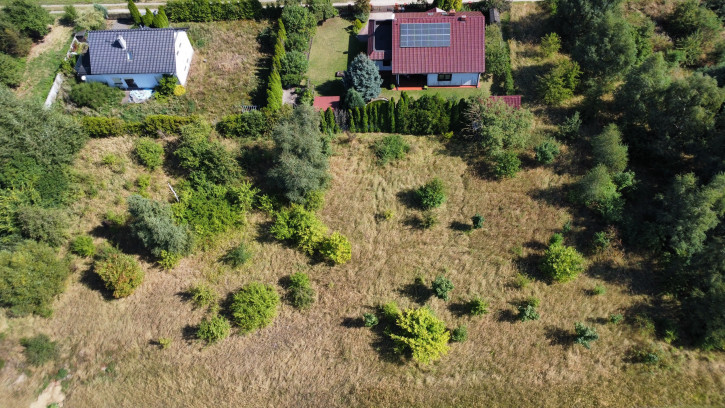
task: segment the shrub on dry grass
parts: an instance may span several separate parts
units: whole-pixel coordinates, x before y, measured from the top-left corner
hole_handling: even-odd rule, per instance
[[[315,302],[315,292],[311,286],[309,276],[301,271],[293,274],[289,277],[288,298],[290,303],[296,308],[302,310],[309,308]]]
[[[52,342],[48,336],[44,334],[40,334],[30,338],[23,338],[20,342],[24,349],[24,353],[29,364],[36,366],[40,366],[49,361],[57,359],[59,355],[56,342]]]
[[[450,293],[454,288],[453,283],[448,279],[441,275],[440,275],[435,278],[432,284],[432,288],[434,293],[437,297],[446,301],[450,299]]]
[[[445,202],[446,198],[445,186],[440,178],[434,178],[433,180],[418,188],[415,192],[418,202],[418,204],[422,209],[427,210],[439,207]]]
[[[230,323],[223,317],[218,314],[216,314],[209,318],[203,319],[198,328],[196,334],[198,338],[205,341],[210,344],[212,344],[222,340],[229,336],[231,329]]]
[[[438,359],[448,352],[449,348],[448,343],[451,334],[446,328],[444,322],[436,317],[430,309],[426,307],[416,309],[407,309],[397,317],[394,330],[389,335],[395,344],[395,349],[398,353],[411,355],[413,359],[421,363],[426,364]]]
[[[351,259],[351,244],[345,236],[339,233],[335,232],[331,236],[324,238],[320,243],[318,250],[324,259],[335,264],[343,264]]]
[[[241,331],[246,333],[263,328],[270,324],[276,315],[279,302],[279,295],[273,287],[256,282],[252,282],[241,289],[233,295],[230,310],[232,317],[232,322],[240,327]]]
[[[191,288],[189,292],[192,302],[198,309],[203,307],[210,306],[216,302],[217,298],[217,294],[215,290],[207,284],[203,283],[199,283]]]
[[[75,238],[71,243],[70,250],[75,254],[84,257],[92,257],[95,253],[96,249],[94,245],[92,237],[87,235],[83,235]]]
[[[107,289],[112,292],[113,297],[120,298],[131,295],[136,288],[142,283],[144,277],[144,273],[137,261],[132,256],[124,254],[117,250],[96,261],[94,268],[95,272],[103,281]]]

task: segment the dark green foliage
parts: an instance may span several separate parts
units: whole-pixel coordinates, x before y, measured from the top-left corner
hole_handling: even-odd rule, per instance
[[[622,18],[610,13],[600,17],[588,27],[584,34],[575,38],[571,51],[572,58],[579,63],[586,76],[597,78],[606,83],[625,73],[635,61],[637,57],[637,49],[633,38],[631,26]]]
[[[21,338],[20,343],[24,348],[24,354],[28,363],[34,366],[40,366],[47,362],[55,360],[59,357],[59,353],[57,343],[50,340],[48,336],[44,334],[40,334],[30,338]]]
[[[154,15],[152,22],[152,27],[155,28],[165,28],[169,27],[169,21],[165,13],[164,8],[163,6],[160,6],[156,15]]]
[[[333,112],[332,108],[328,108],[325,112],[325,118],[327,130],[328,133],[335,134],[340,132],[340,129],[338,125],[335,117],[335,113]]]
[[[379,319],[378,318],[375,314],[371,313],[364,313],[363,316],[363,325],[370,328],[375,326],[379,323]]]
[[[606,231],[599,231],[594,234],[593,244],[597,252],[604,252],[610,247],[611,243],[611,239],[609,235]]]
[[[186,225],[200,238],[207,239],[217,233],[224,232],[243,222],[246,209],[239,207],[235,193],[251,186],[245,183],[242,187],[234,188],[210,183],[204,180],[200,180],[193,183],[182,184],[177,190],[180,196],[180,202],[172,204],[174,216],[179,222]]]
[[[562,59],[553,66],[551,70],[542,76],[538,77],[538,91],[541,98],[545,103],[555,105],[559,104],[571,98],[579,83],[579,78],[581,71],[577,62],[566,59]]]
[[[70,246],[70,251],[75,254],[84,257],[88,258],[92,257],[95,253],[96,249],[94,245],[92,237],[85,235],[76,237],[71,243]]]
[[[553,33],[549,33],[542,37],[540,45],[540,49],[544,57],[550,57],[559,52],[561,48],[561,40],[560,36],[556,33],[552,32]]]
[[[275,67],[270,75],[268,79],[267,95],[266,104],[267,109],[274,112],[278,111],[282,106],[283,91],[281,79],[279,72]]]
[[[27,0],[14,0],[4,7],[0,13],[0,18],[9,22],[24,35],[31,38],[36,41],[41,39],[50,32],[49,26],[53,24],[54,19],[49,12],[38,4]]]
[[[450,293],[454,288],[453,283],[448,279],[441,275],[438,275],[432,283],[432,288],[435,296],[446,301],[450,299]]]
[[[131,17],[133,21],[135,26],[140,26],[142,22],[141,16],[139,11],[133,0],[129,0],[128,3],[128,9],[130,13]]]
[[[159,95],[163,97],[169,97],[174,95],[174,91],[178,82],[178,78],[174,75],[164,74],[160,80],[159,79],[158,84],[154,89],[155,93],[157,93],[157,99]]]
[[[435,7],[445,11],[455,10],[457,11],[461,10],[462,6],[462,0],[435,0],[434,5]]]
[[[401,112],[401,121],[407,125],[401,131],[405,130],[408,133],[420,135],[441,134],[450,131],[451,103],[447,101],[438,95],[423,95],[419,99],[408,102],[406,108],[406,112]]]
[[[311,286],[309,276],[302,272],[298,272],[289,276],[289,281],[287,298],[294,307],[301,310],[307,309],[315,302],[315,292]]]
[[[717,14],[721,21],[725,22],[725,0],[704,0],[703,5]]]
[[[314,34],[316,29],[317,21],[314,15],[305,7],[295,4],[290,4],[285,6],[281,14],[281,19],[288,36],[294,33],[304,34],[307,38],[311,38]]]
[[[58,247],[66,242],[68,238],[68,218],[65,211],[57,209],[49,209],[36,206],[23,206],[17,210],[17,221],[21,232],[24,237],[29,238],[46,243],[54,247]]]
[[[75,7],[71,4],[64,6],[64,13],[60,20],[61,24],[72,27],[75,25],[75,22],[78,17],[78,13]]]
[[[574,342],[583,346],[588,349],[592,346],[590,343],[599,339],[599,336],[597,332],[594,328],[587,326],[579,322],[575,322],[575,333]]]
[[[653,53],[653,48],[652,37],[654,36],[655,28],[655,23],[649,18],[643,15],[641,17],[641,21],[633,25],[632,33],[636,49],[636,58],[635,65],[639,65]]]
[[[555,158],[559,155],[560,151],[559,146],[555,141],[551,140],[546,140],[539,145],[534,148],[535,156],[537,161],[543,164],[549,164],[553,162]]]
[[[100,138],[122,136],[125,132],[125,124],[123,120],[118,118],[82,116],[82,126],[88,135],[93,138]]]
[[[706,350],[725,350],[725,318],[720,312],[725,306],[725,282],[722,277],[722,269],[719,276],[714,274],[707,283],[703,289],[695,289],[686,299],[683,305],[683,315],[686,320],[685,326],[691,334],[695,336],[696,341],[699,346]]]
[[[688,0],[678,4],[671,15],[667,18],[667,29],[671,36],[675,38],[683,38],[691,35],[697,32],[701,33],[706,39],[717,35],[722,29],[721,23],[715,13],[707,8],[700,6],[699,1],[695,0]]]
[[[429,182],[415,190],[415,194],[420,208],[426,210],[440,207],[446,200],[446,193],[444,183],[438,178],[434,178]]]
[[[331,0],[306,0],[306,3],[310,12],[315,18],[317,22],[321,22],[333,17],[337,16],[339,14],[336,8],[332,4]]]
[[[292,33],[284,42],[284,47],[287,52],[296,51],[302,53],[306,53],[309,48],[309,38],[305,34],[297,33]]]
[[[279,188],[290,202],[303,203],[308,192],[323,190],[329,178],[328,171],[328,159],[325,153],[323,137],[320,131],[319,116],[312,107],[300,106],[295,109],[291,115],[280,120],[273,132],[273,137],[276,147],[276,163],[268,175],[273,184]]]
[[[551,244],[545,253],[540,267],[543,274],[549,278],[552,282],[566,282],[575,279],[584,269],[584,265],[585,261],[582,255],[577,252],[574,248],[556,242]]]
[[[150,115],[145,117],[141,125],[141,128],[145,134],[154,137],[158,137],[163,134],[177,134],[181,132],[182,127],[193,122],[196,118],[192,117],[166,115]]]
[[[152,11],[147,7],[146,9],[145,7],[145,14],[141,16],[143,26],[148,27],[152,27],[153,23],[153,18],[154,16]]]
[[[222,136],[229,137],[251,138],[256,139],[264,136],[270,130],[270,119],[262,111],[252,111],[239,114],[230,115],[223,118],[216,126],[217,130]]]
[[[0,305],[7,308],[12,316],[24,316],[30,314],[35,314],[46,317],[52,314],[52,302],[55,297],[64,291],[70,271],[67,262],[57,258],[56,251],[45,244],[30,241],[26,241],[9,250],[0,250]]]
[[[243,243],[242,243],[231,249],[222,257],[222,261],[227,264],[234,268],[237,268],[242,266],[248,262],[251,259],[252,255]]]
[[[119,251],[113,251],[96,261],[94,267],[94,271],[103,281],[107,289],[112,292],[113,297],[118,298],[126,297],[132,294],[135,289],[143,282],[144,273],[137,261],[132,256],[123,254]]]
[[[475,297],[470,300],[468,305],[469,309],[471,315],[476,316],[480,316],[489,313],[489,303],[485,300],[479,297]]]
[[[198,184],[203,184],[207,181],[211,183],[224,185],[237,182],[242,176],[242,171],[232,154],[220,143],[208,139],[212,129],[205,123],[193,123],[182,127],[180,142],[173,154],[177,161],[178,166],[189,173],[189,179]]]
[[[562,245],[564,242],[564,238],[562,234],[560,233],[554,233],[550,238],[549,243],[550,247],[552,245]]]
[[[467,326],[463,325],[462,325],[452,330],[451,334],[450,341],[454,342],[458,342],[460,343],[465,342],[468,338],[468,333]]]
[[[421,363],[426,364],[438,359],[443,355],[447,353],[449,348],[447,344],[450,338],[450,333],[445,327],[445,323],[436,317],[430,309],[426,307],[416,309],[408,309],[398,315],[396,319],[394,328],[389,335],[395,344],[395,349],[398,353],[411,355],[413,359]]]
[[[483,216],[479,214],[475,214],[472,218],[472,228],[475,229],[481,229],[483,226],[485,220]]]
[[[640,66],[634,68],[625,78],[625,83],[616,91],[615,98],[616,109],[623,113],[623,123],[627,126],[640,126],[648,123],[650,113],[657,106],[661,106],[665,91],[671,84],[668,66],[661,53],[650,55]]]
[[[603,132],[597,135],[592,138],[592,147],[594,158],[596,163],[606,166],[610,173],[614,174],[623,172],[626,168],[628,163],[628,148],[621,143],[621,133],[615,124],[611,124],[604,128]]]
[[[467,124],[464,134],[466,138],[478,143],[488,152],[497,152],[503,149],[525,147],[529,142],[533,120],[533,114],[527,109],[516,109],[499,100],[493,103],[486,99],[480,99],[468,101],[465,116]]]
[[[163,163],[164,150],[162,145],[148,138],[140,138],[135,142],[134,153],[141,164],[152,170],[160,167]]]
[[[224,2],[204,0],[172,0],[166,4],[166,13],[169,17],[170,21],[179,22],[202,22],[232,20],[249,19],[255,19],[261,17],[263,10],[259,0],[245,0],[228,2]]]
[[[608,222],[615,222],[621,219],[623,204],[623,199],[606,166],[600,164],[595,167],[586,174],[577,184],[574,195],[574,200],[587,206],[597,212]]]
[[[410,145],[406,143],[404,139],[399,135],[387,135],[374,144],[374,151],[380,165],[384,165],[393,161],[403,159],[410,149]]]
[[[33,43],[33,41],[22,33],[11,23],[0,18],[0,51],[12,56],[19,57],[23,57],[27,56]]]
[[[585,34],[601,19],[606,15],[612,13],[617,12],[622,0],[604,0],[600,1],[586,0],[557,0],[559,1],[549,3],[553,16],[553,22],[559,32],[565,40],[570,42]]]
[[[307,210],[303,207],[299,205],[294,205],[289,209],[283,209],[276,214],[275,221],[269,232],[277,239],[290,242],[295,244],[298,248],[311,255],[315,253],[325,236],[327,229],[317,217],[314,213]]]
[[[380,94],[382,82],[378,69],[374,62],[366,55],[361,53],[356,56],[349,66],[343,78],[343,83],[346,89],[354,88],[362,97],[364,101],[368,102],[376,97]]]
[[[24,68],[21,60],[2,53],[0,53],[0,85],[4,85],[10,87],[15,87],[19,85],[23,77]]]
[[[269,325],[277,314],[277,307],[279,303],[279,296],[275,289],[271,286],[253,282],[246,285],[233,295],[231,304],[229,310],[232,318],[232,322],[239,327],[242,332],[246,333],[263,328]]]
[[[168,203],[146,199],[138,195],[133,195],[128,198],[128,207],[131,218],[129,225],[132,233],[154,256],[160,257],[163,250],[168,253],[181,255],[189,252],[191,245],[189,234],[184,227],[176,225],[173,220],[171,208]]]
[[[302,53],[298,51],[290,51],[285,54],[281,61],[280,75],[283,87],[287,88],[299,85],[308,68],[308,64],[307,57]]]
[[[344,99],[344,106],[346,109],[365,108],[365,102],[359,92],[353,88],[349,88],[346,92]]]
[[[426,229],[430,229],[439,224],[439,220],[437,215],[433,210],[424,211],[420,220],[420,224],[421,228]]]
[[[621,314],[611,314],[609,318],[609,323],[614,324],[619,324],[623,319],[623,315]]]
[[[536,297],[531,297],[526,299],[519,304],[517,308],[519,313],[518,318],[520,321],[524,322],[528,321],[539,320],[540,316],[537,310],[536,310],[540,302]]]
[[[230,323],[222,316],[215,314],[208,318],[204,318],[199,325],[196,334],[197,338],[211,344],[216,343],[228,337],[231,331]]]
[[[507,94],[514,94],[514,86],[512,76],[512,72],[509,47],[503,36],[500,25],[492,24],[486,27],[485,39],[486,55],[486,74],[493,77],[493,85],[494,89],[503,91]]]
[[[630,360],[634,363],[646,364],[651,365],[655,365],[659,364],[662,359],[662,355],[661,351],[653,346],[646,346],[642,347],[636,347],[630,350],[629,354]]]
[[[582,122],[579,112],[575,111],[573,115],[567,118],[559,127],[559,131],[557,135],[560,139],[567,140],[573,140],[577,138],[579,134],[579,130],[581,126]]]
[[[510,178],[514,177],[519,172],[520,168],[521,162],[516,153],[512,151],[504,151],[496,153],[492,157],[493,161],[492,168],[492,172],[495,177],[499,179]]]
[[[104,83],[98,82],[82,82],[72,86],[69,95],[71,102],[80,107],[86,107],[97,110],[105,106],[119,103],[124,93],[119,88],[110,87]]]

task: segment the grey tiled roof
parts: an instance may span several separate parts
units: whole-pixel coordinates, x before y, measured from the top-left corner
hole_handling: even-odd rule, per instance
[[[138,29],[91,31],[88,35],[89,75],[113,74],[132,74],[175,73],[175,64],[174,33],[179,29],[169,28],[162,29]],[[117,39],[120,34],[126,43],[126,50],[122,49]]]

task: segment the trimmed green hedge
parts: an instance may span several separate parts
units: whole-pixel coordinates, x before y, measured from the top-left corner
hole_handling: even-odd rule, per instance
[[[261,17],[263,11],[261,3],[257,0],[251,0],[223,2],[218,0],[209,1],[207,0],[173,0],[168,2],[165,10],[169,20],[173,22],[203,22],[233,20],[254,19]]]
[[[86,116],[82,118],[82,126],[89,136],[93,138],[100,138],[122,136],[126,131],[125,122],[121,119],[117,118],[97,117],[92,117]]]

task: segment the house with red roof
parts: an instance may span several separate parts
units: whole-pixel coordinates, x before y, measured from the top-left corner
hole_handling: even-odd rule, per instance
[[[479,12],[460,12],[432,9],[426,12],[393,13],[389,19],[369,20],[367,55],[375,62],[382,74],[390,73],[398,86],[479,86],[480,75],[485,72],[485,16]]]

